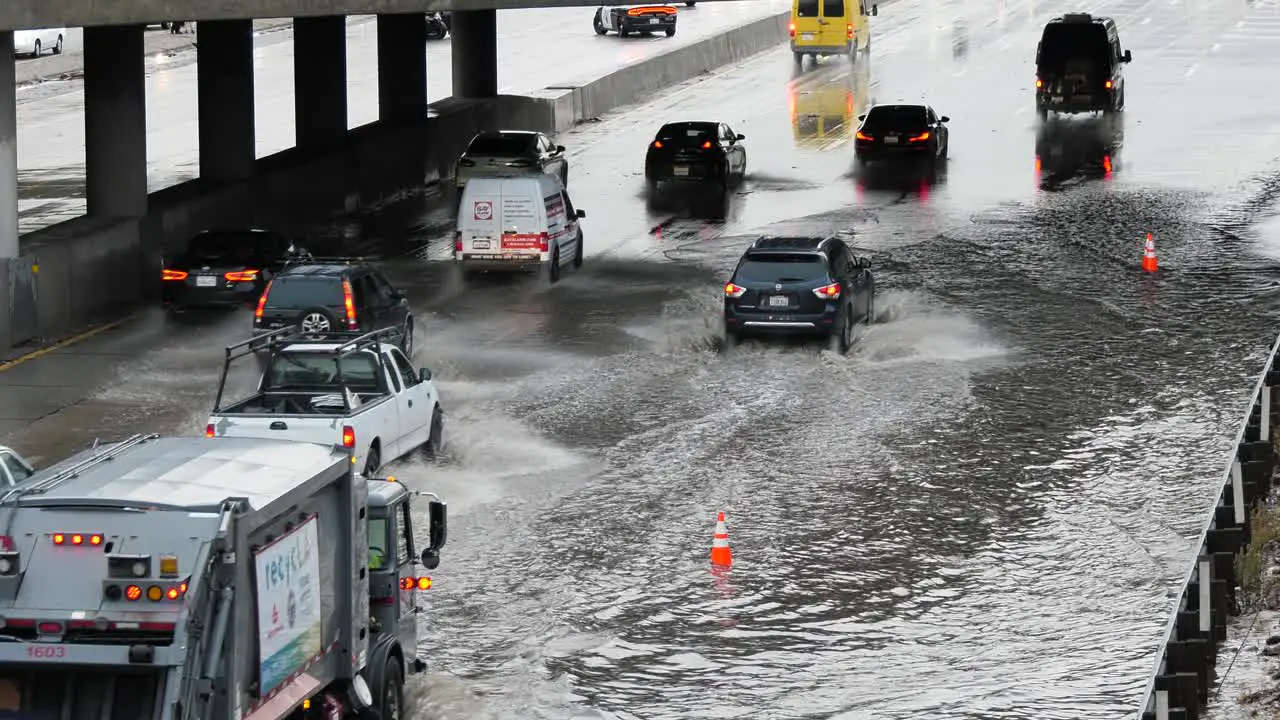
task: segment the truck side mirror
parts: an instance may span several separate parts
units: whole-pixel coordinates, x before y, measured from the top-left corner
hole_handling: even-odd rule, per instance
[[[556,148],[556,152],[559,153],[564,153],[566,150],[565,146],[561,145],[557,145]]]
[[[575,214],[577,218],[582,219],[586,218],[586,214],[584,210],[579,209],[578,211],[577,209]]]
[[[432,378],[432,373],[429,369],[424,367],[419,369],[419,378],[420,382],[429,382]]]
[[[874,16],[878,16],[878,6],[877,4],[873,4],[872,9],[872,15]]]
[[[431,500],[428,504],[429,529],[428,534],[428,547],[421,552],[421,562],[426,569],[433,570],[439,566],[440,560],[440,551],[447,541],[447,506],[442,500]]]
[[[1126,50],[1123,57],[1123,62],[1128,63],[1132,61],[1132,54],[1130,50]]]

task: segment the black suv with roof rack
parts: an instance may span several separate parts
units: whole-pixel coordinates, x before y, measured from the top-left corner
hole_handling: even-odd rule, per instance
[[[868,258],[855,256],[843,241],[835,237],[781,237],[765,236],[756,240],[744,254],[724,288],[725,345],[732,348],[742,337],[780,335],[826,337],[833,351],[845,353],[852,344],[853,327],[857,322],[874,323],[875,286]]]
[[[366,333],[386,329],[396,329],[397,343],[407,357],[412,357],[414,326],[412,312],[406,295],[392,285],[382,272],[370,264],[357,258],[308,258],[305,262],[288,266],[271,280],[258,302],[254,320],[254,335],[260,335],[291,326],[306,334],[320,334],[337,331]]]
[[[1081,13],[1069,13],[1050,19],[1045,26],[1036,53],[1036,111],[1041,120],[1046,119],[1050,111],[1061,113],[1100,112],[1109,114],[1123,111],[1125,103],[1123,66],[1132,60],[1132,51],[1122,50],[1116,25],[1112,18]]]

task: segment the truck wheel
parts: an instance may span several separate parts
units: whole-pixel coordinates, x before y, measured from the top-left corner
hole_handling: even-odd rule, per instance
[[[573,261],[573,265],[575,269],[580,268],[583,264],[584,256],[583,239],[583,235],[581,231],[579,231],[577,239],[576,249]]]
[[[443,416],[438,407],[433,411],[428,440],[423,446],[423,454],[427,457],[433,459],[438,459],[443,455],[444,443],[443,432],[444,434],[444,425]]]
[[[599,35],[603,35],[607,34],[607,29],[603,25],[601,21],[598,12],[593,20],[593,26],[595,33]]]
[[[554,284],[558,282],[560,278],[560,263],[558,246],[551,256],[547,271],[547,276],[549,283]]]
[[[389,659],[385,672],[381,698],[378,705],[380,720],[403,720],[403,684],[402,673],[399,662],[394,659]]]
[[[408,360],[412,358],[412,354],[414,339],[414,321],[412,317],[406,319],[405,324],[402,330],[402,336],[401,349]]]
[[[677,29],[673,26],[665,29],[665,33],[667,37],[671,37],[675,35]]]
[[[363,473],[367,479],[373,477],[380,467],[380,454],[379,450],[376,446],[372,446],[367,457],[365,468]]]

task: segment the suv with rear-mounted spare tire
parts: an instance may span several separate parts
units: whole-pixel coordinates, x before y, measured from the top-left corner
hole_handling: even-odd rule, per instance
[[[274,277],[259,300],[255,312],[253,333],[259,335],[291,326],[306,334],[322,334],[332,332],[370,332],[386,329],[396,330],[396,343],[408,357],[412,357],[414,337],[414,318],[406,295],[394,287],[380,270],[361,260],[310,258],[307,263],[290,266]]]

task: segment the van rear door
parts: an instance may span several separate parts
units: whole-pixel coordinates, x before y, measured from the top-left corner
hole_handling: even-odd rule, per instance
[[[465,198],[459,210],[458,226],[459,230],[458,242],[461,246],[454,249],[466,255],[477,254],[498,254],[501,234],[499,214],[500,194],[492,191],[499,188],[491,183],[472,181],[465,190]]]
[[[795,26],[794,30],[793,45],[798,49],[820,45],[820,6],[821,0],[795,0],[792,15],[792,21]]]
[[[498,213],[501,218],[501,230],[500,251],[504,258],[527,260],[535,257],[545,261],[549,255],[549,237],[545,221],[543,200],[536,178],[503,184]]]
[[[820,45],[829,48],[845,47],[849,44],[850,20],[847,14],[847,7],[849,0],[820,0],[822,22],[821,27]],[[858,0],[850,0],[856,3]]]

